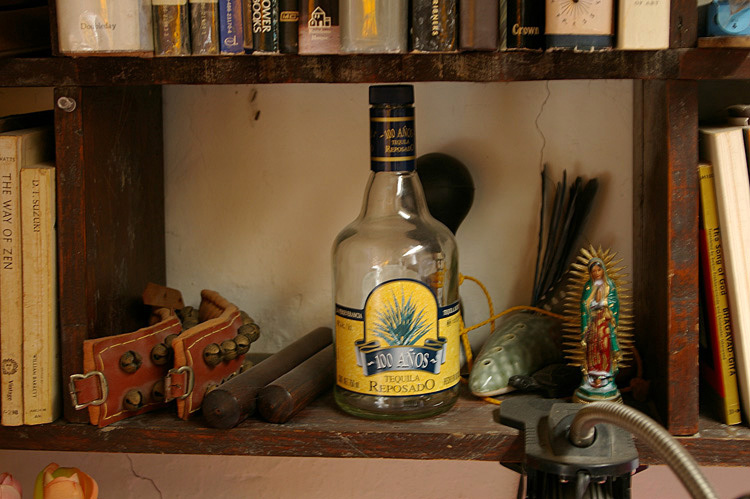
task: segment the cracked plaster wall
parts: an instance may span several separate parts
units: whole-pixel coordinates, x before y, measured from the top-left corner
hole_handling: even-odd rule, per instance
[[[36,474],[50,462],[81,468],[94,477],[100,485],[100,499],[190,499],[199,498],[222,499],[260,498],[265,499],[377,499],[390,498],[413,499],[452,499],[485,497],[512,499],[516,497],[518,475],[494,462],[428,461],[410,461],[385,459],[287,458],[233,456],[175,456],[130,454],[96,454],[28,451],[0,451],[0,469],[11,471],[22,484],[26,497],[30,499]],[[636,475],[632,482],[632,498],[686,499],[690,497],[669,469],[664,466],[654,466]],[[702,469],[722,499],[736,498],[749,491],[746,469],[712,467]]]
[[[242,86],[178,86],[165,88],[166,207],[168,284],[182,290],[187,304],[197,304],[200,289],[215,289],[254,317],[265,333],[253,349],[274,352],[315,327],[332,323],[330,256],[331,244],[338,231],[358,214],[369,171],[368,84]],[[584,241],[612,248],[632,267],[632,81],[556,81],[501,83],[420,83],[415,85],[417,153],[446,152],[465,162],[476,185],[474,205],[457,232],[461,272],[479,279],[488,287],[497,311],[530,301],[538,224],[541,164],[547,162],[556,181],[566,169],[569,175],[598,176],[602,185]],[[468,281],[461,289],[468,325],[487,318],[487,302],[478,287]],[[472,341],[477,346],[487,334],[487,329],[472,333]]]

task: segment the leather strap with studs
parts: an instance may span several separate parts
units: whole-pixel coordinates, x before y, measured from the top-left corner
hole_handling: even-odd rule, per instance
[[[199,310],[199,323],[185,330],[172,344],[174,352],[174,365],[165,378],[165,394],[167,400],[176,400],[178,416],[183,419],[188,419],[191,414],[199,410],[205,393],[237,373],[241,368],[250,344],[259,337],[259,328],[250,317],[214,291],[204,290],[201,293],[201,304]]]
[[[173,358],[170,344],[183,330],[179,319],[172,310],[163,308],[155,311],[157,323],[130,333],[85,340],[83,345],[84,363],[84,373],[71,375],[69,382],[71,401],[76,410],[88,409],[90,423],[102,427],[123,419],[166,406],[164,395],[164,377],[172,366]]]

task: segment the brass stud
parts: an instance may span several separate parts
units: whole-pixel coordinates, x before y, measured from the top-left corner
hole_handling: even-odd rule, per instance
[[[249,350],[251,344],[249,339],[246,335],[238,334],[234,339],[236,346],[237,351],[237,355],[242,355],[246,354]]]
[[[237,344],[233,339],[224,340],[221,344],[221,348],[222,356],[224,361],[230,361],[236,358],[238,354],[238,348]]]
[[[247,312],[240,310],[240,316],[242,320],[243,324],[247,324],[256,322],[253,319]]]
[[[181,309],[176,310],[176,313],[178,317],[181,321],[183,321],[188,317],[194,314],[194,307],[190,306],[186,306]]]
[[[164,338],[164,343],[167,347],[171,349],[173,341],[177,338],[178,335],[174,333],[171,333]]]
[[[131,389],[126,393],[123,402],[123,408],[129,411],[134,411],[142,407],[143,403],[143,397],[140,391],[135,389]]]
[[[155,402],[159,403],[164,402],[165,398],[164,381],[163,379],[159,379],[153,386],[151,392],[151,399]]]
[[[152,348],[150,356],[153,363],[160,366],[168,363],[170,359],[171,355],[171,350],[163,343],[161,343],[156,345]]]
[[[193,307],[187,306],[177,312],[177,314],[181,321],[183,330],[187,330],[194,327],[200,323],[199,311]]]
[[[246,335],[251,343],[257,340],[260,336],[260,329],[258,325],[254,322],[252,323],[244,324],[238,328],[238,334]]]
[[[119,362],[120,368],[124,371],[128,373],[135,373],[139,369],[142,364],[142,358],[140,354],[136,352],[132,351],[126,351],[120,358]]]
[[[221,362],[222,358],[222,351],[218,344],[213,343],[205,346],[203,353],[203,357],[204,361],[208,366],[213,367],[217,365]]]
[[[242,373],[246,371],[254,366],[254,362],[248,358],[245,358],[239,370],[239,373]]]

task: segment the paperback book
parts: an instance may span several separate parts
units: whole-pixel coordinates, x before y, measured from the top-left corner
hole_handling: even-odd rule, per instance
[[[250,13],[251,17],[250,21],[251,31],[247,36],[252,36],[252,48],[254,53],[279,53],[279,45],[278,0],[246,0],[251,2]]]
[[[741,403],[745,414],[750,414],[750,183],[742,127],[699,127],[699,148],[701,161],[713,165],[717,208],[722,240],[722,245],[732,323],[733,341]]]
[[[298,37],[300,12],[299,11],[299,0],[279,0],[279,52],[287,54],[296,54],[299,50],[299,35]]]
[[[721,233],[716,202],[713,168],[709,163],[699,164],[700,200],[699,246],[700,266],[700,326],[699,335],[700,370],[702,378],[701,392],[722,422],[732,425],[741,423],[741,416],[732,333],[731,311],[728,296],[727,279],[724,262]]]
[[[2,358],[0,365],[0,397],[2,401],[2,425],[12,426],[24,424],[23,336],[24,332],[23,313],[23,268],[21,212],[21,169],[28,165],[52,159],[54,155],[54,145],[51,127],[44,126],[0,133],[0,203],[2,207],[0,250],[2,261],[0,265],[0,351]]]
[[[301,0],[299,27],[299,54],[335,54],[340,52],[340,33],[339,4],[338,0]]]
[[[227,55],[235,55],[244,53],[243,19],[242,18],[242,0],[219,0],[219,13],[220,53]]]
[[[413,0],[411,17],[412,29],[412,50],[420,52],[457,51],[457,38],[458,16],[456,0]]]
[[[56,6],[60,52],[67,54],[115,53],[133,56],[153,55],[152,3],[144,1],[128,2],[116,0],[77,0],[56,2]]]
[[[152,0],[153,23],[154,33],[154,52],[156,56],[185,56],[191,54],[190,41],[189,13],[188,0]]]
[[[220,50],[219,45],[219,24],[218,20],[219,16],[218,0],[189,0],[190,18],[191,53],[194,55],[214,55],[219,54]]]
[[[55,168],[50,162],[22,168],[20,176],[21,182],[21,198],[23,278],[23,330],[24,424],[31,425],[50,423],[57,419],[61,410],[59,342],[57,331],[57,284],[55,206]]]

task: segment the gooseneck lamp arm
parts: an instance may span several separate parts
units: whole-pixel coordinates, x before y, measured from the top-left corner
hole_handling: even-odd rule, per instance
[[[597,402],[582,407],[576,414],[570,426],[569,435],[570,442],[579,447],[588,447],[595,439],[595,425],[602,423],[608,423],[623,428],[637,437],[655,451],[673,471],[694,499],[718,499],[717,495],[708,482],[693,457],[662,427],[652,419],[640,412],[626,405],[609,402]]]

